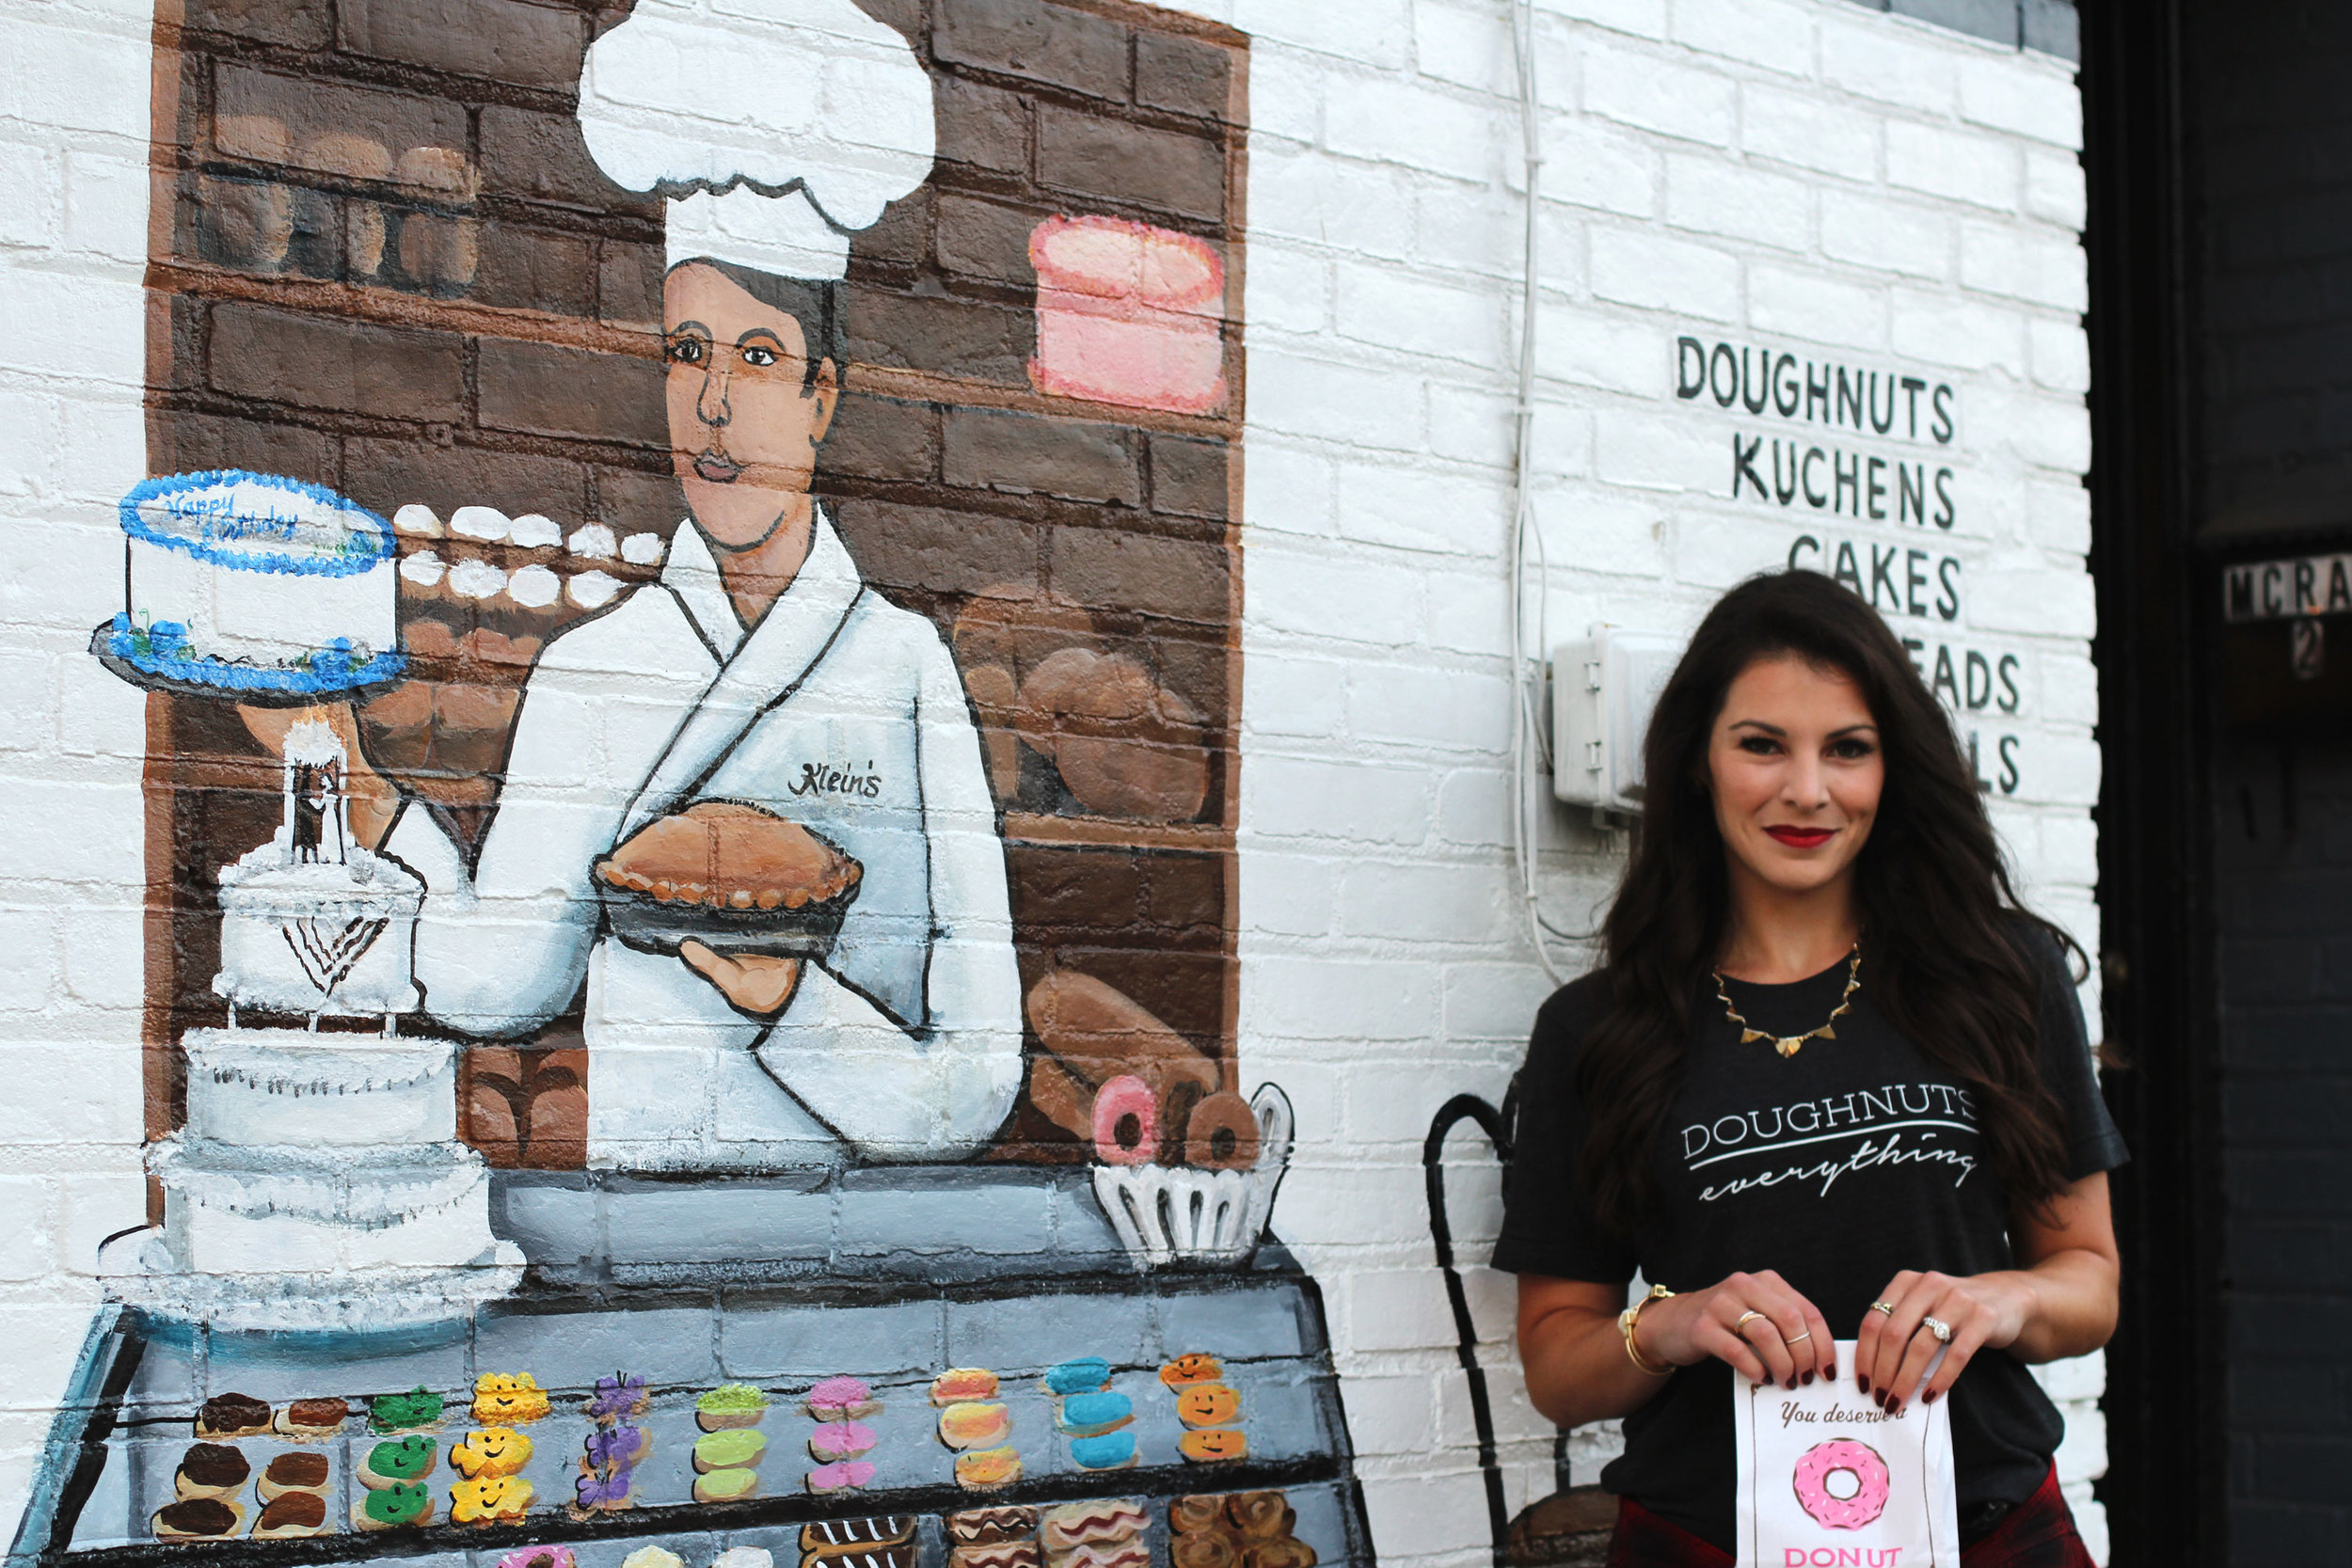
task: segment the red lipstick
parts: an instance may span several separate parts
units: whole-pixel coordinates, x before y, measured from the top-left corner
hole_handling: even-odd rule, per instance
[[[1776,841],[1791,847],[1808,849],[1820,847],[1835,836],[1836,830],[1801,828],[1790,826],[1777,826],[1765,828],[1766,833]]]

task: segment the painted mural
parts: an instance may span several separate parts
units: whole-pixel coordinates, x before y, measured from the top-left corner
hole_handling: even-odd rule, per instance
[[[411,1560],[642,1568],[1303,1568],[1370,1557],[1318,1292],[1272,1229],[1292,1107],[1235,1060],[1233,901],[1246,37],[1124,0],[641,0],[632,9],[502,0],[196,0],[159,11],[148,480],[122,499],[123,600],[90,653],[148,695],[147,1103],[151,1224],[106,1244],[106,1290],[16,1550],[76,1564]]]

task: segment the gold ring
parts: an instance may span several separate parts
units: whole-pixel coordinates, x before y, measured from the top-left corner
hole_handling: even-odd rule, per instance
[[[1768,1316],[1752,1308],[1743,1312],[1735,1323],[1735,1334],[1744,1335],[1744,1326],[1750,1321],[1766,1318]]]
[[[1883,1301],[1876,1301],[1871,1304],[1870,1309],[1880,1312],[1891,1318],[1894,1314],[1896,1308],[1890,1304]]]

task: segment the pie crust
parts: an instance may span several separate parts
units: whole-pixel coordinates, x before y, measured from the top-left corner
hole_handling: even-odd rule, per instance
[[[796,910],[837,899],[859,882],[863,869],[829,843],[796,823],[747,803],[708,800],[649,823],[594,866],[596,876],[609,887],[667,904],[688,904],[732,911]]]

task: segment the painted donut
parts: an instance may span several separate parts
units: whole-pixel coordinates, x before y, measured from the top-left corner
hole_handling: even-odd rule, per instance
[[[1211,1170],[1248,1170],[1257,1163],[1260,1132],[1256,1115],[1247,1101],[1237,1094],[1222,1092],[1203,1098],[1187,1117],[1184,1154],[1185,1164]]]
[[[1859,1529],[1879,1519],[1889,1500],[1891,1478],[1885,1463],[1874,1449],[1857,1440],[1842,1439],[1820,1443],[1808,1450],[1797,1461],[1793,1477],[1794,1496],[1806,1513],[1824,1527],[1833,1529]],[[1825,1485],[1828,1477],[1841,1470],[1852,1475],[1858,1485],[1851,1497],[1841,1498],[1830,1494]]]
[[[1159,1105],[1151,1088],[1140,1077],[1120,1074],[1104,1082],[1097,1093],[1093,1106],[1092,1133],[1096,1157],[1105,1164],[1138,1165],[1151,1163],[1157,1154]]]

